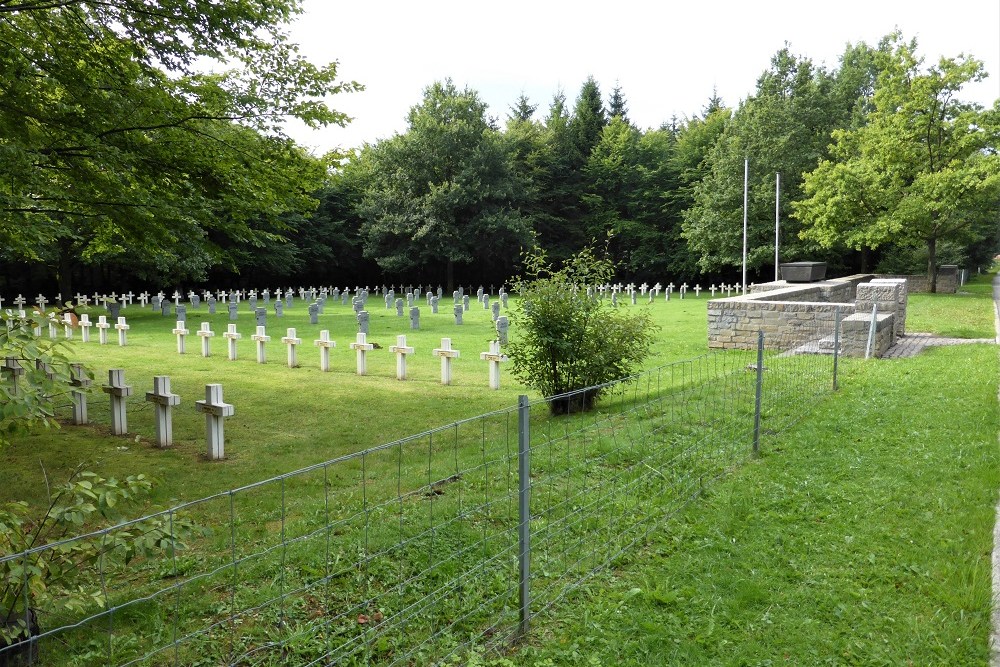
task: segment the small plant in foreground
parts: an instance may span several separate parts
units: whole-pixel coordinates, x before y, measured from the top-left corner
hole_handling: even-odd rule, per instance
[[[57,399],[71,391],[71,368],[64,351],[64,341],[49,340],[35,335],[33,329],[37,324],[35,320],[16,316],[11,310],[0,312],[0,369],[6,381],[0,383],[0,447],[10,443],[11,437],[40,424],[59,427],[54,415]],[[57,314],[55,310],[46,317],[56,323]],[[48,324],[44,317],[36,314],[42,325]]]
[[[587,248],[565,260],[558,270],[549,263],[543,250],[536,248],[524,257],[525,275],[516,281],[514,287],[522,296],[514,315],[519,335],[509,346],[513,373],[520,381],[547,396],[557,396],[592,387],[590,391],[550,402],[552,413],[559,414],[590,410],[608,383],[630,376],[648,354],[657,328],[646,310],[613,308],[610,301],[598,297],[597,286],[611,283],[614,273],[613,261]]]
[[[100,586],[87,585],[85,574],[95,563],[113,558],[127,564],[138,556],[149,556],[159,551],[170,555],[185,545],[179,539],[192,533],[194,526],[189,519],[174,516],[149,519],[97,535],[74,539],[73,535],[82,531],[97,518],[112,522],[122,519],[117,509],[120,503],[136,499],[150,490],[152,483],[143,475],[128,476],[124,481],[102,478],[94,473],[78,470],[64,483],[53,489],[47,509],[41,517],[31,516],[27,502],[9,502],[0,506],[0,666],[24,656],[32,664],[34,648],[26,642],[40,631],[39,610],[79,613],[106,605],[105,593]]]

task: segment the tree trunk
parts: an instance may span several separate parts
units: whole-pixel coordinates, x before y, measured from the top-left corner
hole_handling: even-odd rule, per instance
[[[871,259],[871,248],[863,245],[860,249],[860,273],[867,273],[870,271]]]
[[[454,291],[454,271],[453,260],[449,258],[446,264],[446,276],[447,292],[450,293]]]
[[[936,238],[932,238],[927,240],[928,256],[928,270],[929,290],[932,294],[936,292],[936,280],[937,276],[936,265]]]

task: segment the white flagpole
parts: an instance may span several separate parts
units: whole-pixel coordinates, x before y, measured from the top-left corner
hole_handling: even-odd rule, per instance
[[[746,294],[747,279],[747,255],[748,233],[748,181],[749,159],[745,157],[744,190],[743,231],[742,273],[742,293]]]
[[[776,173],[776,194],[775,217],[775,260],[774,277],[775,281],[780,280],[779,271],[779,254],[780,232],[780,173]]]

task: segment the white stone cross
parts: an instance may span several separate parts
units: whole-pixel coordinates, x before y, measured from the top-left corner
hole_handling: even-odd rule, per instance
[[[196,333],[201,339],[201,348],[203,357],[210,357],[210,339],[215,336],[215,333],[211,331],[211,322],[202,322],[199,329]]]
[[[441,383],[444,385],[450,385],[452,372],[452,359],[460,356],[460,351],[451,348],[451,338],[441,338],[441,348],[433,349],[432,354],[441,358]]]
[[[126,306],[131,304],[132,306],[134,295],[131,291],[126,294],[122,295],[125,307]]]
[[[26,304],[26,299],[20,294],[18,294],[17,298],[14,299],[13,302],[18,308],[19,310],[23,310],[23,306]]]
[[[366,356],[368,351],[374,349],[374,345],[366,342],[366,334],[360,331],[356,337],[356,342],[350,343],[349,348],[356,350],[357,366],[357,375],[366,375],[367,371],[367,360]]]
[[[180,298],[181,300],[182,296],[176,289],[171,297],[174,301],[175,307],[179,304]]]
[[[155,408],[154,416],[157,446],[161,448],[172,446],[172,407],[178,405],[181,401],[180,396],[171,392],[169,376],[153,376],[153,391],[146,393],[145,400],[154,404]]]
[[[80,320],[79,325],[81,328],[81,337],[83,342],[89,342],[90,338],[90,332],[89,330],[92,325],[89,319],[89,315],[85,313],[80,316]]]
[[[176,327],[171,331],[177,338],[177,351],[180,355],[185,353],[185,336],[190,333],[186,326],[186,322],[178,320],[176,323]]]
[[[397,345],[390,346],[389,350],[396,355],[396,376],[398,380],[406,380],[406,355],[414,353],[414,348],[406,345],[406,335],[397,335]]]
[[[703,288],[700,287],[700,285],[697,285],[693,288],[696,294],[696,298],[700,297],[700,292]]]
[[[120,346],[126,346],[126,332],[131,328],[126,322],[126,318],[123,316],[118,316],[115,328],[118,332],[118,340]]]
[[[149,300],[149,296],[148,292],[144,292],[139,295],[139,300],[142,307],[146,306]]]
[[[68,312],[63,314],[63,322],[64,332],[65,338],[69,340],[73,338],[73,315]]]
[[[78,291],[74,297],[74,302],[79,305],[84,306],[88,305],[89,299],[85,295],[81,295]]]
[[[87,407],[87,396],[88,390],[92,385],[92,381],[89,377],[82,364],[75,363],[70,365],[70,374],[71,398],[73,405],[73,412],[72,423],[76,425],[88,424]]]
[[[314,345],[320,348],[320,368],[322,372],[328,372],[330,367],[330,349],[336,347],[336,343],[330,337],[329,330],[321,330],[319,339],[314,340]]]
[[[644,296],[648,290],[649,288],[648,283],[644,282],[639,286],[640,292],[640,294]]]
[[[235,411],[234,406],[223,402],[223,392],[221,384],[208,384],[205,388],[205,400],[195,402],[196,411],[206,414],[206,429],[207,455],[210,460],[220,460],[224,458],[224,419],[234,415]]]
[[[237,360],[237,350],[236,341],[242,339],[242,334],[238,333],[236,329],[237,324],[231,323],[227,326],[227,330],[222,336],[227,339],[228,358],[231,362]]]
[[[272,338],[265,333],[265,326],[257,326],[255,334],[251,335],[251,340],[256,341],[256,349],[257,363],[262,364],[266,363],[266,357],[265,344]]]
[[[111,325],[107,321],[107,317],[104,315],[100,315],[96,326],[99,330],[99,339],[100,345],[107,345],[107,331]]]
[[[709,289],[713,299],[715,296],[715,294],[718,288],[717,288],[715,284],[712,284]]]
[[[36,298],[36,304],[38,304],[40,310],[44,312],[45,306],[48,302],[48,301],[43,295],[39,294]]]
[[[287,335],[280,340],[287,346],[287,364],[289,368],[295,368],[298,366],[296,349],[297,345],[301,344],[302,339],[297,337],[295,328],[288,328],[286,334]]]
[[[496,390],[500,389],[500,363],[508,360],[507,356],[501,353],[499,341],[495,340],[490,342],[490,348],[488,352],[481,352],[480,358],[489,362],[490,366],[489,373],[490,388]]]
[[[103,392],[109,394],[111,403],[112,431],[113,435],[123,435],[127,433],[126,398],[132,394],[132,387],[125,384],[123,369],[110,369],[108,385],[102,387]]]
[[[688,288],[688,286],[686,283],[682,283],[680,287],[679,294],[680,292],[680,298],[683,300]]]

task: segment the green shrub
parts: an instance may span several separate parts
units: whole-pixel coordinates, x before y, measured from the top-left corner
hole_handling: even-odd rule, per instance
[[[522,299],[512,315],[517,334],[508,349],[512,364],[512,372],[520,381],[547,396],[558,396],[586,388],[590,390],[551,401],[550,406],[554,414],[590,410],[600,395],[610,389],[606,384],[629,376],[648,354],[657,328],[644,309],[614,309],[609,299],[599,299],[597,286],[610,283],[614,274],[614,262],[588,248],[565,260],[560,268],[552,267],[542,250],[536,248],[524,257],[525,273],[514,285]]]

